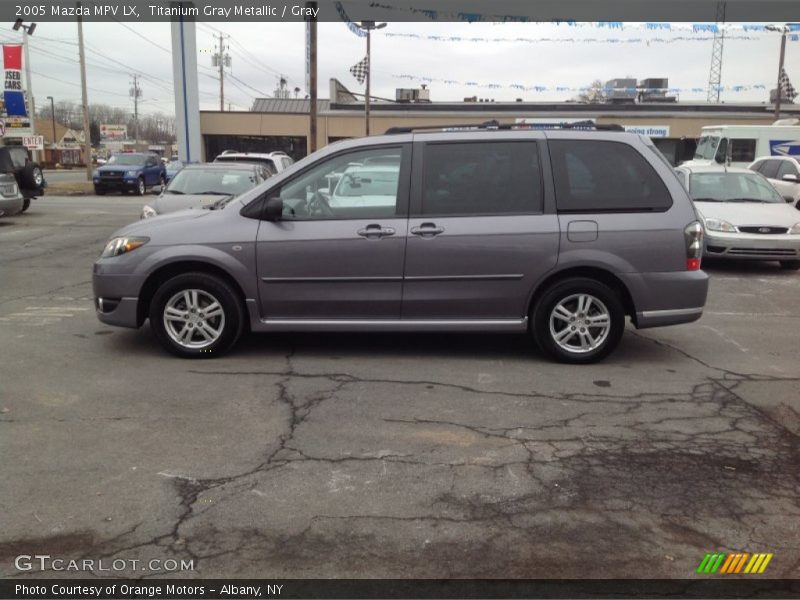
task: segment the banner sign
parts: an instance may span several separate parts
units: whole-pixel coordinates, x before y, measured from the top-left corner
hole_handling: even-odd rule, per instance
[[[4,99],[7,116],[13,116],[24,117],[28,116],[23,89],[21,73],[22,67],[22,46],[19,44],[3,44],[4,73]]]
[[[663,137],[669,137],[670,126],[666,125],[623,125],[625,131],[641,135],[660,138]]]
[[[100,124],[100,135],[103,140],[123,140],[127,139],[127,125],[109,124]]]

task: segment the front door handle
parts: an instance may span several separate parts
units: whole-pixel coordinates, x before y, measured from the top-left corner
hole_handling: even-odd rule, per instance
[[[425,222],[427,223],[423,223],[419,226],[411,227],[410,232],[414,235],[425,237],[432,237],[440,234],[445,231],[444,227],[436,226],[436,223]]]
[[[378,224],[371,224],[363,228],[358,230],[357,234],[368,239],[379,239],[385,236],[390,236],[395,234],[395,229],[390,227],[382,227]]]

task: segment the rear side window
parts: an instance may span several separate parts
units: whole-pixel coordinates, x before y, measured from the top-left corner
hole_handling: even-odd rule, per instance
[[[665,211],[672,205],[672,199],[664,183],[653,168],[638,151],[625,143],[585,140],[551,140],[549,144],[558,210],[562,212],[645,211]]]
[[[541,213],[543,204],[542,183],[537,142],[491,142],[487,143],[427,143],[424,150],[422,214],[443,216],[520,214]]]
[[[10,152],[12,159],[13,164],[16,169],[24,168],[28,158],[27,149],[19,147],[21,148],[11,148]]]
[[[759,171],[762,175],[768,178],[776,178],[778,170],[780,167],[782,161],[772,159],[764,161],[762,165],[760,166]]]

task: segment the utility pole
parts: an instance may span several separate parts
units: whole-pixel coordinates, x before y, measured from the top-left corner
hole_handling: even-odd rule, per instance
[[[220,98],[220,112],[224,111],[224,67],[231,67],[231,59],[230,55],[226,53],[227,49],[224,44],[224,39],[226,36],[221,33],[219,35],[219,43],[217,51],[212,57],[212,65],[219,68]]]
[[[307,50],[308,54],[307,59],[309,104],[309,143],[308,154],[312,153],[316,151],[318,147],[317,120],[317,47],[317,22],[315,17],[308,17],[307,24]],[[305,7],[317,9],[317,2],[307,2]],[[317,14],[315,9],[312,13],[310,10],[308,14]]]
[[[726,2],[718,1],[716,8],[716,20],[717,30],[714,34],[712,50],[712,55],[707,94],[707,103],[720,103],[720,90],[723,59],[723,53],[725,32],[724,27],[726,16]]]
[[[365,132],[366,136],[370,136],[370,93],[371,71],[371,30],[386,28],[386,23],[375,24],[375,21],[363,21],[358,25],[361,29],[366,31],[366,78],[365,101]]]
[[[130,90],[130,94],[134,100],[134,132],[135,142],[138,146],[139,131],[138,112],[138,101],[141,94],[141,89],[138,84],[138,77],[135,73],[133,76],[133,84]]]
[[[85,58],[81,12],[82,11],[78,10],[77,24],[78,28],[79,53],[82,99],[84,138],[84,147],[87,181],[92,181],[91,138],[88,108],[88,97],[86,79],[86,73]],[[80,9],[80,3],[76,4]]]
[[[54,96],[47,96],[47,99],[50,100],[51,108],[52,135],[53,155],[53,161],[55,164],[55,160],[56,142],[57,144],[56,135],[56,123],[54,109]]]

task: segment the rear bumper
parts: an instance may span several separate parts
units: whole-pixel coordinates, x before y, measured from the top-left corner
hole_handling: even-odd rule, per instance
[[[0,196],[0,215],[5,216],[12,216],[20,212],[24,205],[24,200],[23,196],[19,195],[18,196],[9,198],[7,197]]]
[[[791,235],[787,234],[771,235],[745,234],[735,233],[729,234],[707,233],[705,240],[705,257],[716,258],[762,260],[795,260],[800,258],[800,235]]]
[[[633,322],[637,328],[643,328],[673,325],[692,322],[701,317],[706,301],[709,283],[708,275],[701,271],[658,272],[654,273],[626,273],[618,274],[629,290],[634,306]]]

